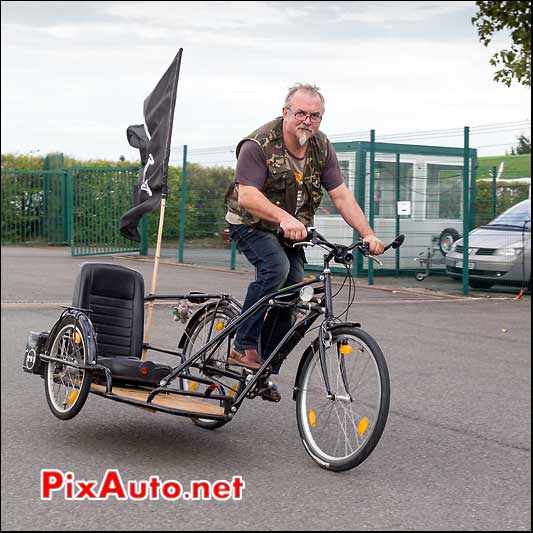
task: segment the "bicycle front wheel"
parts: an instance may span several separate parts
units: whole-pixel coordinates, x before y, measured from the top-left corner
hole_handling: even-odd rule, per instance
[[[318,340],[313,344],[312,349],[308,351],[297,384],[296,406],[298,427],[306,452],[323,468],[334,471],[341,471],[354,468],[366,459],[375,448],[384,430],[388,414],[390,398],[390,384],[387,366],[382,352],[375,340],[359,328],[347,325],[337,327],[333,332],[330,346],[325,348],[325,359],[331,394],[328,395],[318,349]]]

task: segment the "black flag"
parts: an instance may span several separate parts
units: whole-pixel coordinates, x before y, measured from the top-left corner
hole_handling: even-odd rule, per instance
[[[120,220],[120,232],[124,237],[137,242],[141,240],[138,228],[138,224],[143,215],[159,207],[162,198],[167,196],[167,185],[168,167],[176,94],[180,68],[182,49],[180,49],[170,66],[149,96],[145,99],[143,108],[145,125],[132,125],[127,130],[127,137],[130,145],[140,149],[142,167],[134,190],[133,199],[134,207],[125,213]]]

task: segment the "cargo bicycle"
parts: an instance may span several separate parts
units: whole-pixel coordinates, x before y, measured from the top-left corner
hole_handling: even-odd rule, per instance
[[[123,266],[104,263],[84,263],[76,281],[72,305],[66,307],[49,332],[30,332],[23,363],[23,370],[43,377],[48,406],[56,417],[67,421],[78,414],[90,393],[109,399],[142,408],[190,418],[197,426],[215,430],[231,421],[246,399],[260,397],[276,401],[269,378],[309,331],[317,331],[317,336],[301,355],[291,396],[295,402],[298,430],[307,453],[322,468],[339,471],[355,468],[371,454],[383,433],[388,415],[390,396],[389,374],[384,356],[376,341],[362,329],[360,323],[340,320],[354,301],[354,282],[351,272],[354,249],[377,263],[362,239],[346,245],[332,243],[311,227],[305,241],[285,244],[297,247],[319,246],[324,249],[323,270],[319,275],[267,295],[244,313],[238,300],[229,294],[195,292],[167,295],[144,294],[143,276],[138,272]],[[239,325],[257,312],[266,313],[275,308],[291,308],[301,316],[256,371],[227,363],[234,335]],[[176,350],[158,347],[142,340],[145,302],[179,301],[174,314],[187,323]],[[335,315],[333,287],[330,266],[332,261],[345,266],[349,291],[348,306],[339,315]],[[176,356],[178,363],[175,367],[144,359],[148,350]],[[384,249],[397,248],[404,242],[401,234]],[[200,306],[189,318],[191,304]]]

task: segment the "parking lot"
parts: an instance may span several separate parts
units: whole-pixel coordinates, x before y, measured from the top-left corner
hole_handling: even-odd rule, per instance
[[[299,357],[312,338],[305,338],[275,377],[283,398],[279,404],[249,399],[232,422],[212,432],[194,426],[190,420],[161,413],[156,414],[91,395],[81,413],[71,421],[58,420],[48,411],[42,379],[22,372],[22,355],[29,330],[48,330],[61,312],[60,305],[69,303],[81,262],[115,262],[141,271],[149,292],[154,263],[144,258],[112,256],[72,258],[66,248],[4,247],[2,251],[2,504],[2,530],[12,530],[529,530],[531,525],[531,296],[514,299],[513,293],[473,293],[464,298],[457,283],[431,276],[421,283],[413,279],[378,279],[372,288],[363,280],[357,280],[356,300],[348,315],[380,342],[391,374],[391,410],[383,437],[371,456],[356,469],[338,474],[322,470],[307,455],[299,438],[291,392]],[[241,476],[245,484],[241,500],[168,501],[164,499],[73,501],[58,491],[50,501],[40,498],[40,476],[43,469],[59,470],[81,480],[101,480],[107,470],[116,469],[124,481],[149,479],[176,480],[187,486],[193,480],[218,481]],[[242,301],[251,272],[178,265],[168,257],[160,265],[156,293],[165,294],[198,290],[231,293]],[[175,347],[183,326],[173,320],[171,303],[155,306],[151,340],[159,346]],[[335,300],[341,311],[348,297],[344,289]]]

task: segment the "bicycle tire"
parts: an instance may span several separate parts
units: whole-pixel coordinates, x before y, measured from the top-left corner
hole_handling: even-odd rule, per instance
[[[306,353],[297,384],[296,401],[296,414],[299,433],[307,453],[320,467],[334,471],[342,471],[354,468],[368,458],[380,440],[387,421],[390,399],[390,379],[385,359],[378,343],[368,334],[355,326],[339,325],[332,331],[331,346],[325,350],[332,398],[328,398],[319,360],[318,339]],[[334,434],[335,425],[339,426],[338,434]],[[344,444],[344,452],[338,448]]]
[[[62,420],[67,420],[76,416],[84,405],[89,394],[91,381],[91,373],[85,369],[80,369],[53,361],[47,361],[44,371],[45,394],[49,408],[56,417]],[[84,320],[78,320],[74,315],[66,315],[54,329],[55,333],[50,340],[48,354],[52,357],[65,360],[66,362],[86,365],[90,359],[89,350],[93,349],[93,345],[89,338],[92,334]]]
[[[226,305],[222,305],[218,307],[208,306],[200,310],[197,315],[191,318],[192,327],[187,331],[182,353],[186,360],[223,329],[230,322],[237,317],[239,313],[231,307]],[[183,378],[183,389],[188,391],[203,392],[207,395],[214,393],[223,395],[225,392],[223,387],[219,385],[215,387],[185,379],[187,374],[192,376],[197,375],[204,378],[211,377],[197,368],[189,368]],[[213,430],[222,427],[227,421],[190,417],[194,424],[205,429]],[[227,360],[227,339],[209,359],[217,365],[226,366]],[[235,389],[229,394],[235,394]],[[224,405],[221,399],[220,405]]]

